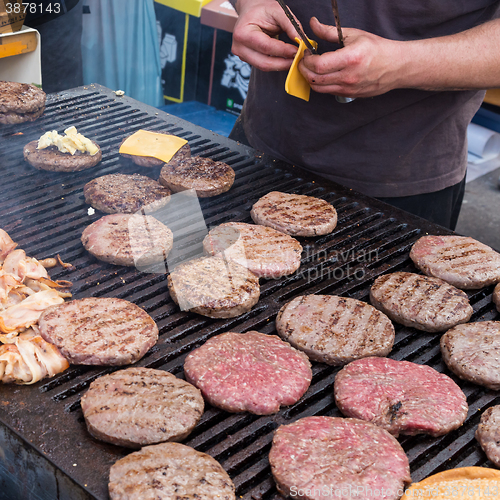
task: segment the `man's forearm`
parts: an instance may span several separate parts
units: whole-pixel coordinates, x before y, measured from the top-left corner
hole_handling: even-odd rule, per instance
[[[402,50],[404,61],[401,71],[401,79],[399,87],[416,88],[424,90],[444,90],[483,89],[495,87],[500,87],[500,18],[458,34],[436,38],[405,42]]]

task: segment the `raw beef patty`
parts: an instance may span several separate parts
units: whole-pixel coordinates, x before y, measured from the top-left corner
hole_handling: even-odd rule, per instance
[[[337,226],[337,213],[334,207],[324,200],[309,196],[285,193],[273,191],[259,199],[252,207],[250,214],[255,223],[267,226],[293,236],[315,236],[328,234]]]
[[[460,289],[477,289],[500,282],[500,254],[488,246],[468,237],[450,235],[448,236],[423,236],[413,246],[410,253],[410,257],[418,268],[427,275],[440,278]]]
[[[279,427],[275,433],[269,457],[272,472],[279,492],[288,497],[310,500],[336,499],[345,500],[357,498],[362,499],[372,498],[371,492],[378,491],[377,498],[387,500],[399,500],[405,485],[411,482],[408,458],[401,446],[393,436],[383,429],[370,423],[359,420],[323,416],[303,418],[291,424]]]
[[[199,452],[190,447],[177,443],[164,443],[145,447],[138,451],[132,453],[117,461],[110,469],[109,482],[109,492],[111,500],[235,500],[235,488],[229,476],[215,459],[205,453]]]
[[[276,318],[276,328],[279,335],[295,347],[303,351],[313,360],[333,365],[342,365],[359,358],[370,356],[386,356],[391,350],[394,342],[395,334],[393,325],[387,316],[368,304],[355,299],[326,295],[309,295],[297,297],[282,307]]]
[[[299,268],[302,248],[299,242],[290,236],[265,226],[242,223],[225,223],[210,230],[203,242],[204,250],[211,255],[223,256],[240,264],[247,268],[260,278],[276,278],[293,273]]]
[[[181,441],[191,433],[203,413],[204,401],[200,391],[195,387],[187,382],[178,378],[166,371],[139,367],[132,367],[100,377],[92,382],[88,390],[81,399],[81,405],[89,433],[96,438],[117,445],[135,448],[167,441]]]
[[[185,378],[199,388],[205,397],[212,405],[231,412],[249,412],[260,415],[269,414],[278,412],[281,405],[288,406],[298,401],[307,390],[312,378],[311,365],[305,355],[277,337],[264,334],[254,331],[243,333],[228,332],[214,337],[188,355],[184,364]]]
[[[494,390],[500,390],[500,321],[485,321],[459,325],[447,331],[441,338],[441,351],[443,358],[449,369],[461,378],[477,384],[482,385]]]
[[[57,306],[51,306],[42,313],[39,320],[39,328],[41,336],[47,341],[57,346],[63,355],[70,363],[89,365],[124,365],[133,363],[141,359],[152,346],[156,344],[158,337],[158,328],[154,321],[144,310],[132,303],[122,299],[114,298],[84,298],[63,303]]]
[[[217,318],[232,318],[248,312],[258,301],[260,294],[259,280],[254,274],[244,267],[234,262],[215,257],[201,257],[178,265],[168,276],[168,287],[173,301],[180,306],[182,310],[189,310],[208,317]]]
[[[473,314],[473,310],[466,293],[440,279],[407,272],[398,272],[381,276],[376,279],[370,291],[370,302],[378,309],[386,314],[393,320],[406,326],[429,332],[439,332],[444,331],[458,324],[467,322]]]
[[[423,433],[437,436],[445,434],[461,426],[467,415],[468,408],[465,395],[452,379],[428,366],[385,358],[365,358],[348,364],[337,374],[334,385],[334,392],[337,405],[344,415],[369,421],[384,428],[396,437],[400,434],[414,435]]]
[[[127,266],[147,265],[164,262],[173,245],[173,235],[169,228],[150,215],[145,216],[132,214],[111,214],[102,217],[83,230],[81,241],[86,250],[100,260],[113,264]]]
[[[146,176],[138,174],[127,175],[123,174],[110,174],[96,178],[84,185],[84,194],[86,202],[98,210],[108,213],[134,213],[140,210],[147,212],[152,212],[159,209],[167,204],[170,200],[170,190],[162,186],[156,181]]]

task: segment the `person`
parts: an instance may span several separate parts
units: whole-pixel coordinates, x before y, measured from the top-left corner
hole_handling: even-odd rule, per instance
[[[286,1],[309,38],[318,41],[318,54],[307,53],[298,66],[312,88],[309,102],[288,95],[284,90],[284,83],[297,47],[295,30],[276,0],[231,0],[239,16],[233,34],[232,52],[253,66],[246,102],[230,137],[285,161],[452,229],[456,226],[464,192],[467,161],[466,128],[484,99],[483,89],[500,86],[500,65],[497,58],[500,41],[500,0],[470,0],[464,3],[453,0],[417,0],[410,2],[391,0],[339,0],[338,5],[345,46],[340,49],[331,0]],[[352,102],[339,103],[334,96],[356,98]]]
[[[41,54],[42,88],[47,93],[58,92],[83,85],[83,72],[81,46],[83,9],[82,0],[60,0],[56,2],[49,0],[41,0],[35,3],[24,3],[26,10],[26,18],[24,24],[39,31],[41,39]]]

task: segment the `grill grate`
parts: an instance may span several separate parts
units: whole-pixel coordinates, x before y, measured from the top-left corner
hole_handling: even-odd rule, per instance
[[[99,86],[89,86],[50,96],[44,116],[34,123],[2,128],[0,150],[3,174],[0,201],[1,226],[30,255],[40,259],[60,254],[64,261],[74,264],[74,270],[52,269],[52,278],[72,280],[74,297],[120,297],[134,302],[151,314],[160,328],[160,341],[137,365],[165,369],[181,377],[185,355],[211,337],[225,331],[257,330],[269,334],[275,333],[274,318],[281,305],[302,293],[321,293],[343,295],[368,301],[369,287],[376,277],[388,271],[416,271],[408,256],[411,245],[424,233],[447,234],[446,230],[371,199],[309,175],[196,126],[128,98],[117,98],[112,91]],[[79,240],[84,228],[103,214],[88,215],[82,188],[85,183],[101,174],[137,172],[157,179],[160,168],[142,169],[120,158],[117,149],[122,139],[140,128],[170,132],[188,140],[194,154],[229,163],[236,172],[236,182],[228,193],[200,200],[206,222],[209,227],[229,221],[251,222],[249,211],[254,202],[272,189],[322,197],[338,209],[339,225],[332,234],[314,239],[301,238],[304,250],[301,268],[296,274],[276,280],[261,281],[261,299],[253,310],[235,319],[216,320],[179,311],[170,299],[164,275],[140,273],[134,269],[104,264],[86,253]],[[113,368],[73,366],[64,373],[31,387],[3,386],[0,418],[4,427],[23,439],[29,448],[37,451],[74,482],[78,497],[106,499],[109,466],[130,451],[95,440],[87,434],[79,402],[90,382]],[[278,500],[267,457],[276,426],[310,415],[341,416],[334,403],[332,385],[338,369],[313,362],[313,383],[300,402],[272,416],[231,414],[209,407],[185,443],[218,459],[235,482],[238,497],[248,500]],[[473,438],[482,409],[500,402],[497,393],[460,381],[470,404],[469,418],[460,429],[440,438],[406,437],[399,439],[409,457],[414,481],[441,470],[462,465],[491,465]],[[82,172],[66,174],[36,171],[23,161],[22,147],[48,130],[62,130],[71,125],[101,145],[103,160],[99,166]],[[391,357],[426,364],[448,373],[439,353],[439,335],[420,332],[396,325],[396,342]],[[473,321],[499,319],[491,301],[492,288],[468,293],[474,308]]]

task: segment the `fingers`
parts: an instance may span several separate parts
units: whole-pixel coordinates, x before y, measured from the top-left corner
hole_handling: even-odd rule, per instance
[[[316,17],[312,17],[310,23],[311,28],[316,36],[326,41],[335,43],[339,43],[338,32],[335,25],[331,26],[332,25],[326,25],[320,22]]]

